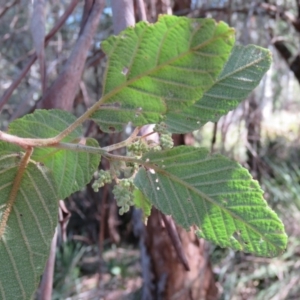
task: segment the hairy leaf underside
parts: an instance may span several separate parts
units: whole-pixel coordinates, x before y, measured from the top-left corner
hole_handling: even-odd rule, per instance
[[[268,207],[266,202],[263,198],[263,193],[257,181],[253,180],[249,172],[238,164],[221,155],[209,155],[207,149],[182,146],[162,152],[147,153],[143,158],[148,168],[141,168],[135,179],[135,184],[150,201],[154,205],[165,214],[173,216],[177,223],[188,230],[193,225],[197,226],[196,234],[223,247],[229,247],[263,256],[275,256],[280,254],[285,250],[287,239],[282,222],[275,213]]]
[[[210,89],[204,93],[203,97],[194,104],[178,112],[171,112],[167,114],[165,122],[169,131],[175,133],[184,133],[191,132],[198,129],[209,121],[215,122],[223,115],[227,114],[231,110],[235,109],[249,94],[258,84],[267,70],[269,69],[271,62],[271,51],[252,45],[247,46],[234,46],[229,59],[219,77]]]
[[[118,36],[112,36],[102,43],[102,47],[108,58],[108,63],[104,80],[103,95],[105,105],[90,117],[99,124],[102,130],[108,132],[122,130],[124,124],[131,122],[136,126],[159,122],[167,112],[178,112],[192,104],[203,96],[204,92],[212,86],[222,69],[230,53],[234,43],[234,30],[222,22],[217,23],[211,19],[191,19],[183,17],[167,16],[161,16],[156,24],[139,23],[133,28],[126,29]]]
[[[30,161],[23,175],[19,189],[13,199],[10,198],[13,183],[16,177],[23,154],[7,151],[9,146],[1,142],[0,147],[0,245],[0,299],[6,300],[15,299],[31,299],[36,289],[44,270],[45,264],[48,258],[51,241],[57,221],[57,201],[58,197],[56,191],[55,181],[50,171],[39,162]],[[8,204],[11,204],[11,210],[8,210]],[[6,222],[6,215],[9,214]]]
[[[14,182],[20,173],[20,162],[23,156],[21,148],[4,143],[0,143],[0,166],[0,187],[1,191],[0,198],[0,259],[1,263],[0,274],[0,299],[31,299],[40,280],[48,257],[51,242],[57,222],[58,206],[58,201],[83,188],[91,181],[93,174],[98,167],[101,155],[48,147],[40,148],[35,148],[30,160],[21,179],[20,187],[14,192],[15,196],[11,196]],[[65,129],[77,119],[68,112],[57,110],[36,110],[35,112],[15,121],[10,124],[9,133],[26,138],[46,138],[55,136]],[[68,143],[83,143],[90,146],[99,147],[97,141],[90,139],[81,141],[82,128],[80,126],[62,141]]]
[[[63,199],[72,193],[84,188],[86,184],[90,182],[94,173],[98,166],[100,161],[100,155],[61,149],[57,149],[44,147],[45,148],[36,148],[32,156],[34,160],[44,163],[53,173],[58,189],[58,196]],[[45,138],[54,137],[76,120],[76,117],[66,111],[54,110],[36,110],[33,114],[29,114],[22,118],[15,121],[10,124],[9,131],[12,134],[28,138]],[[78,126],[72,133],[62,140],[62,142],[75,143],[80,143],[82,136],[82,126]],[[88,146],[99,147],[98,142],[91,138],[81,141]]]

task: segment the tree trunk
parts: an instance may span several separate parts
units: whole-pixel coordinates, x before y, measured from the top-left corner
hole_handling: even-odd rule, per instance
[[[205,247],[205,241],[196,237],[193,231],[188,232],[176,225],[176,227],[182,243],[182,248],[185,253],[191,271],[186,271],[183,265],[179,260],[176,252],[164,225],[160,212],[154,208],[148,220],[147,226],[146,245],[151,258],[153,278],[153,299],[162,300],[202,300],[210,300],[217,299],[218,291],[214,279],[212,270]]]

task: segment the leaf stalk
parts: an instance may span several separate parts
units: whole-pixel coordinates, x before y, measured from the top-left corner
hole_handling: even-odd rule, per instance
[[[29,147],[24,155],[21,160],[15,177],[13,183],[5,209],[1,217],[0,224],[0,240],[3,238],[8,220],[13,208],[13,206],[16,200],[17,196],[22,180],[25,171],[28,164],[30,160],[30,158],[33,152],[33,148]]]

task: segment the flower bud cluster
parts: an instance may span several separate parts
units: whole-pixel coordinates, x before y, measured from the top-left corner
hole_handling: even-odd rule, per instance
[[[112,191],[115,197],[117,204],[120,208],[119,210],[119,214],[122,215],[127,212],[129,211],[130,207],[134,204],[133,197],[133,192],[135,188],[132,179],[121,179],[123,180],[119,180],[118,184],[115,185]]]
[[[139,140],[131,144],[127,147],[128,151],[134,156],[141,156],[145,153],[149,151],[149,146],[143,140],[139,139]]]
[[[110,183],[112,182],[112,178],[110,172],[108,171],[103,170],[99,170],[98,174],[98,178],[93,182],[92,187],[95,192],[98,192],[99,190],[99,188],[103,187],[105,184]]]
[[[159,133],[160,137],[160,145],[162,149],[169,149],[173,148],[174,144],[172,137],[172,134],[169,132],[168,131],[165,123],[161,122],[161,123],[155,125],[154,130],[155,132]]]

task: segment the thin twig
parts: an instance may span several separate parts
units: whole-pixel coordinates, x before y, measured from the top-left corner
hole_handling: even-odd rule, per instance
[[[266,13],[270,18],[274,19],[278,16],[283,20],[292,24],[297,31],[300,32],[300,21],[296,16],[291,13],[286,11],[282,11],[278,6],[267,3],[258,3],[254,9],[253,14],[256,15]],[[197,17],[202,16],[210,12],[222,12],[227,14],[229,13],[235,13],[244,14],[248,15],[249,11],[249,7],[233,8],[228,6],[214,7],[204,7],[197,9],[192,9],[188,11],[183,11],[180,15],[186,15],[189,17],[193,18]]]
[[[8,101],[13,92],[17,87],[30,69],[34,62],[36,61],[37,57],[36,53],[33,55],[32,55],[29,61],[25,67],[18,76],[12,83],[8,89],[7,89],[3,95],[0,100],[0,111],[2,110],[4,106]]]
[[[82,93],[83,99],[84,105],[85,103],[86,108],[89,107],[91,101],[90,100],[86,86],[83,80],[82,82],[81,80],[80,84],[80,88]]]
[[[42,139],[28,138],[22,138],[8,134],[4,132],[0,131],[0,139],[26,148],[26,146],[36,147],[39,146],[48,146],[59,143],[62,139],[66,137],[80,125],[89,118],[89,116],[97,110],[98,110],[101,105],[116,92],[106,94],[104,97],[103,97],[91,107],[82,115],[77,119],[68,127],[56,136],[51,138]]]
[[[127,139],[123,141],[110,146],[103,147],[102,150],[109,152],[119,149],[123,147],[125,147],[131,143],[136,139],[138,134],[140,130],[140,127],[136,127],[132,133]]]
[[[144,139],[150,136],[151,135],[158,133],[154,131],[153,131],[151,132],[150,132],[141,136],[140,139]]]
[[[93,154],[97,154],[101,155],[109,160],[117,160],[121,161],[128,162],[136,163],[151,167],[150,163],[134,157],[118,155],[113,154],[109,153],[101,148],[94,147],[81,144],[65,143],[58,143],[53,145],[41,146],[42,147],[46,147],[58,149],[62,149],[74,151],[79,152],[84,152]]]
[[[54,269],[56,252],[56,248],[58,232],[57,226],[54,234],[51,244],[49,256],[42,279],[40,287],[38,293],[38,299],[41,300],[51,300],[52,296],[53,282]]]
[[[161,213],[161,216],[165,225],[166,229],[168,233],[177,255],[177,256],[179,260],[182,264],[186,271],[190,271],[190,269],[189,264],[183,249],[182,246],[182,244],[180,239],[176,228],[173,219],[169,216],[164,215],[166,214]]]
[[[19,0],[15,0],[10,2],[9,2],[4,5],[1,9],[0,12],[0,18],[12,7],[19,2]]]

